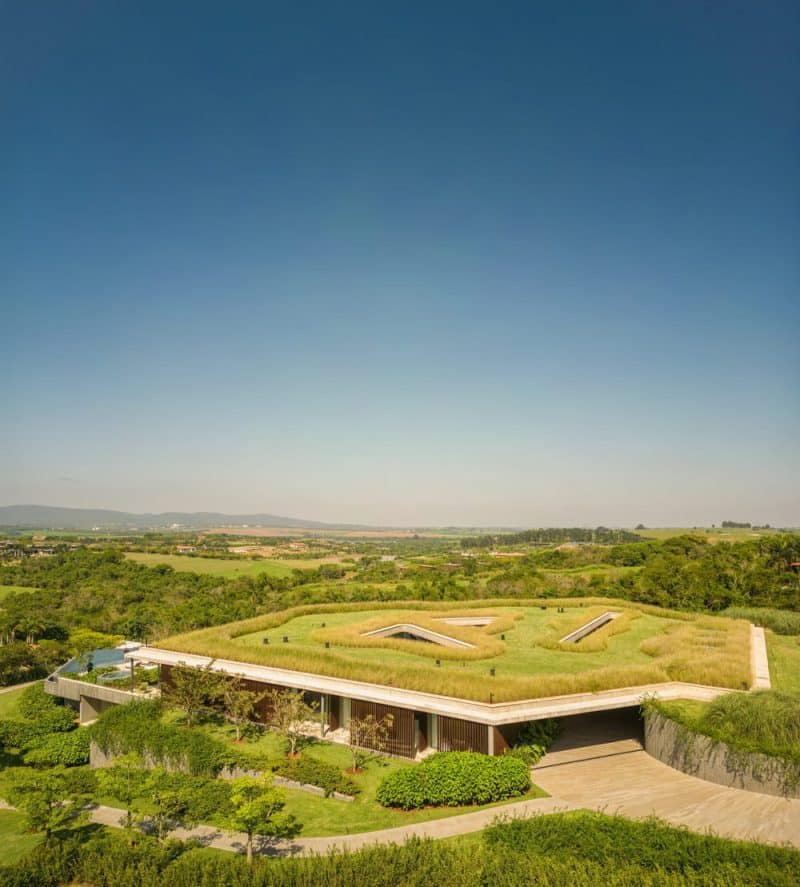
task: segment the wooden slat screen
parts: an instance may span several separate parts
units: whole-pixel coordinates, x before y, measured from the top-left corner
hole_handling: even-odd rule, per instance
[[[390,754],[405,757],[414,757],[416,753],[415,742],[415,724],[413,711],[371,702],[353,699],[351,703],[351,718],[361,719],[371,714],[376,720],[381,720],[388,715],[392,715],[392,722],[390,727],[386,751]]]
[[[473,751],[488,754],[488,726],[464,720],[439,715],[438,724],[438,742],[440,751]]]

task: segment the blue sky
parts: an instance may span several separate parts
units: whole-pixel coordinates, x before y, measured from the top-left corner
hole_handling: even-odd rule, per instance
[[[0,501],[155,510],[266,511],[315,519],[420,525],[697,524],[733,519],[800,525],[800,270],[799,266],[800,16],[796,3],[652,2],[475,4],[53,3],[6,3],[0,46],[0,379]]]

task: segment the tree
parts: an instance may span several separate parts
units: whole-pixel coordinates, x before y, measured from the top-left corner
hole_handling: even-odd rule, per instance
[[[303,727],[310,721],[316,718],[317,703],[306,703],[303,693],[297,690],[285,689],[273,689],[267,691],[265,695],[268,702],[269,710],[267,723],[283,735],[289,743],[289,754],[294,757],[297,752],[297,746],[303,734]]]
[[[224,709],[229,720],[234,724],[237,743],[241,740],[242,729],[251,720],[258,703],[265,698],[266,692],[257,692],[248,690],[246,685],[240,677],[236,676],[226,681],[222,696]]]
[[[115,759],[113,765],[107,768],[101,769],[97,772],[98,783],[103,793],[119,799],[125,804],[126,814],[124,820],[124,828],[132,829],[137,818],[132,809],[134,799],[140,796],[146,777],[143,758],[138,753],[130,753]]]
[[[67,776],[64,766],[48,770],[16,769],[8,771],[6,795],[10,803],[25,815],[28,827],[32,830],[44,832],[46,842],[50,841],[54,833],[84,820],[86,816],[84,809],[88,799],[87,793]]]
[[[253,843],[255,835],[275,838],[282,837],[290,837],[298,833],[300,827],[293,816],[281,813],[285,804],[285,793],[272,785],[271,778],[266,776],[256,777],[245,776],[232,781],[230,799],[233,809],[226,819],[226,825],[233,830],[244,832],[247,838],[246,845],[246,855],[248,863],[253,863]]]
[[[186,725],[191,728],[199,717],[214,707],[219,701],[222,690],[222,683],[224,679],[219,673],[212,671],[210,665],[203,668],[194,668],[178,665],[171,668],[170,681],[163,687],[163,695],[168,704],[183,711],[186,715]]]
[[[112,635],[85,629],[79,629],[70,633],[69,642],[71,650],[81,664],[87,665],[93,650],[113,648],[123,639],[118,635]]]
[[[380,719],[376,719],[373,714],[368,714],[362,718],[351,718],[349,726],[349,740],[348,744],[352,758],[352,765],[351,772],[357,772],[363,769],[367,762],[376,755],[382,754],[387,747],[390,732],[393,721],[393,716],[389,714]]]
[[[180,773],[170,773],[165,768],[157,767],[148,772],[143,784],[143,793],[152,804],[153,812],[149,818],[155,827],[158,840],[162,841],[169,831],[182,823],[190,825],[187,819],[191,806],[191,784],[187,777]]]

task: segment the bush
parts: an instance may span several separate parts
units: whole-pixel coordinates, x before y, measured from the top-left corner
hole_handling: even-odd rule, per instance
[[[122,755],[132,752],[138,753],[150,764],[163,766],[171,770],[180,770],[191,775],[215,776],[225,767],[235,762],[235,758],[222,743],[202,732],[164,723],[161,719],[162,709],[157,701],[135,701],[128,704],[113,707],[104,713],[89,729],[90,737],[106,755]]]
[[[561,724],[552,718],[530,722],[521,730],[516,741],[511,749],[507,750],[505,754],[521,759],[529,767],[534,766],[542,757],[555,739],[561,733]]]
[[[276,775],[302,783],[319,787],[325,791],[326,796],[330,796],[334,791],[353,796],[359,792],[358,786],[343,774],[337,767],[311,757],[299,757],[301,758],[283,760],[276,764],[272,768]]]
[[[51,767],[60,765],[69,766],[75,766],[89,763],[89,735],[87,729],[78,729],[71,732],[50,734],[34,741],[27,746],[23,759],[26,764],[34,766]]]
[[[524,857],[532,854],[566,860],[570,858],[601,864],[611,871],[625,865],[636,865],[648,870],[657,870],[689,876],[694,872],[720,873],[727,866],[751,870],[752,885],[800,883],[800,854],[795,850],[698,834],[685,829],[672,827],[657,820],[633,821],[621,817],[587,812],[577,812],[501,822],[488,828],[484,834],[484,842],[491,853],[502,847]],[[725,883],[724,877],[720,874],[719,884]]]
[[[525,762],[513,756],[495,757],[472,752],[441,752],[431,756],[418,765],[398,770],[386,777],[378,788],[376,799],[384,806],[410,809],[428,806],[457,806],[489,803],[524,794],[530,787],[529,769]]]

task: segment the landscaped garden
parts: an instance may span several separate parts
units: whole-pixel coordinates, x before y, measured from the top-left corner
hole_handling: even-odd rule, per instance
[[[750,686],[749,627],[746,621],[686,613],[595,598],[527,601],[476,601],[469,607],[453,603],[330,605],[295,608],[283,612],[167,638],[157,645],[164,649],[359,680],[385,684],[470,699],[505,701],[678,680],[739,689]],[[422,642],[405,636],[379,636],[382,627],[409,625],[446,635],[453,643]],[[575,644],[563,642],[564,636],[610,610],[617,616]],[[487,621],[482,625],[462,624],[468,619]]]

